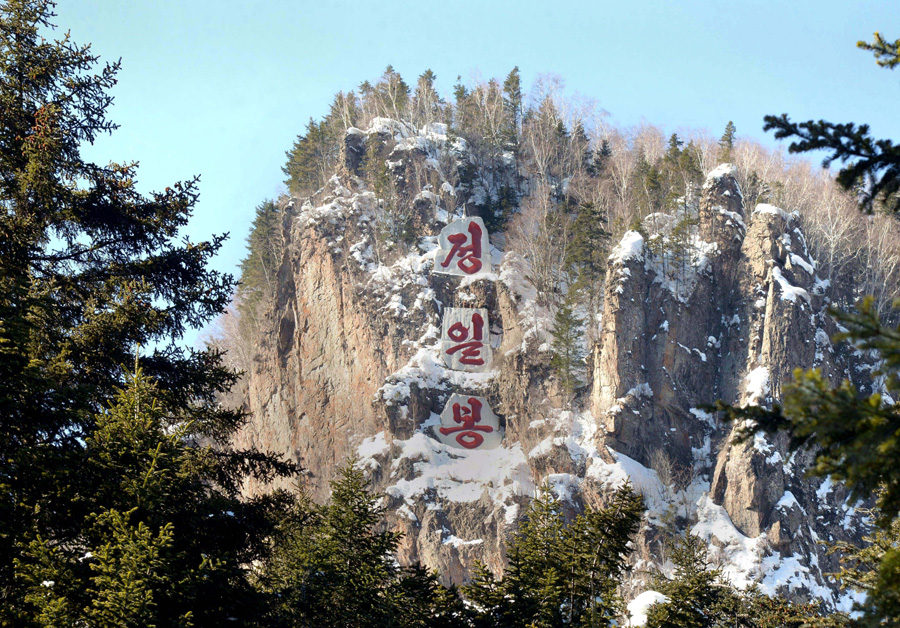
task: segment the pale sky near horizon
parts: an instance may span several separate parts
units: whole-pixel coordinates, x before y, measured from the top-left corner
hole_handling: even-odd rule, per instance
[[[869,40],[877,29],[890,39],[900,37],[900,7],[895,0],[744,1],[722,2],[632,0],[628,2],[500,2],[460,0],[452,3],[402,2],[183,0],[62,0],[56,8],[59,31],[70,30],[75,43],[89,43],[105,61],[123,60],[109,117],[122,127],[85,151],[96,162],[140,160],[139,186],[144,192],[201,174],[200,199],[188,231],[194,241],[227,231],[232,235],[215,262],[217,268],[235,273],[256,204],[282,193],[284,155],[309,119],[324,116],[335,93],[355,89],[364,80],[375,81],[389,63],[411,84],[426,68],[435,71],[439,92],[449,98],[456,77],[502,77],[518,65],[526,87],[541,73],[556,73],[564,79],[568,93],[594,99],[616,125],[629,126],[645,120],[670,132],[685,128],[705,128],[718,137],[729,119],[734,121],[739,135],[775,145],[762,131],[763,115],[789,113],[791,118],[870,123],[874,136],[900,139],[900,120],[897,116],[900,73],[878,68],[870,54],[855,48],[856,40]]]

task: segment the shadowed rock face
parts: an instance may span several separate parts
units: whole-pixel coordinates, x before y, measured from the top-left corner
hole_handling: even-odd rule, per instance
[[[328,483],[347,456],[356,455],[388,502],[391,524],[404,533],[398,559],[439,569],[446,581],[465,582],[476,559],[501,571],[508,539],[540,482],[549,482],[571,515],[588,504],[597,506],[627,477],[645,494],[649,512],[636,544],[634,563],[659,561],[662,537],[680,528],[705,536],[736,584],[757,581],[800,598],[832,596],[821,574],[837,567],[815,541],[858,537],[860,526],[840,487],[804,478],[805,456],[787,457],[785,443],[759,435],[753,443],[732,446],[730,430],[699,407],[720,398],[735,403],[768,403],[777,398],[794,368],[818,367],[836,381],[853,373],[853,357],[827,339],[838,330],[826,312],[826,286],[818,281],[797,218],[774,207],[745,208],[731,168],[723,165],[709,175],[696,208],[696,226],[682,251],[667,250],[659,236],[684,216],[652,216],[644,221],[645,234],[629,232],[610,257],[599,336],[589,354],[585,393],[572,400],[561,392],[548,366],[551,311],[537,303],[512,254],[494,250],[495,274],[473,281],[431,273],[436,235],[449,218],[444,202],[402,187],[400,201],[412,209],[423,236],[410,251],[378,251],[367,225],[373,222],[378,201],[355,176],[367,141],[379,141],[398,181],[413,181],[416,169],[441,157],[446,168],[467,165],[466,151],[434,131],[409,138],[380,131],[348,133],[343,172],[305,204],[295,199],[285,211],[285,247],[274,304],[247,379],[244,403],[251,417],[236,443],[286,453],[308,469],[307,486],[316,499],[326,499]],[[437,356],[442,311],[449,306],[488,309],[495,369],[486,375],[448,372]],[[452,392],[485,396],[505,427],[504,445],[488,453],[449,449],[428,436]],[[477,215],[479,194],[458,191],[455,203]],[[775,564],[794,556],[795,579],[772,575]]]

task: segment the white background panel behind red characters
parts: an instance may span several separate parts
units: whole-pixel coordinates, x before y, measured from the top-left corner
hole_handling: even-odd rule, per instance
[[[487,309],[481,308],[448,308],[444,310],[441,341],[441,355],[446,365],[453,370],[469,372],[486,372],[490,370],[492,365],[492,352],[490,342],[490,328]],[[481,341],[475,339],[476,331],[476,315],[481,317]],[[480,342],[480,348],[473,344]]]
[[[503,435],[500,429],[499,418],[493,413],[486,399],[482,398],[454,393],[449,399],[441,415],[441,426],[433,428],[435,438],[441,443],[453,447],[468,450],[478,450],[493,449],[500,446]],[[478,420],[472,421],[472,411],[480,404],[476,411]],[[454,404],[458,404],[458,412],[454,411]],[[462,419],[457,422],[456,418]]]
[[[480,217],[466,217],[452,222],[442,229],[439,238],[439,250],[436,257],[433,272],[463,276],[474,276],[491,272],[491,257],[488,233]],[[465,259],[474,253],[471,228],[473,222],[481,232],[477,258],[480,263],[480,268],[473,270],[474,265],[471,259]],[[461,251],[458,247],[454,253],[454,243],[450,240],[451,236],[465,236]],[[452,252],[454,257],[448,259]]]

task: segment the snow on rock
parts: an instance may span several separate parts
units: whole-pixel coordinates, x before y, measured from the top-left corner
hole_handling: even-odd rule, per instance
[[[610,261],[621,264],[631,260],[643,260],[644,237],[636,231],[628,231],[623,236],[621,241],[612,251],[609,257]]]
[[[523,331],[522,344],[509,352],[527,352],[531,346],[540,351],[549,351],[553,337],[554,313],[548,305],[542,305],[537,298],[537,291],[527,278],[529,274],[530,266],[527,260],[513,251],[509,251],[503,257],[499,267],[499,279],[507,288],[515,301],[520,325]]]
[[[448,447],[419,431],[407,440],[395,440],[394,445],[400,448],[400,453],[392,462],[391,484],[384,490],[389,496],[400,499],[410,507],[423,500],[436,506],[434,500],[462,503],[475,502],[486,494],[490,500],[496,503],[502,503],[513,497],[533,495],[534,485],[526,457],[519,444],[490,450],[464,450]],[[414,472],[413,477],[404,480],[395,476],[403,459],[411,461]]]
[[[416,131],[406,123],[388,118],[376,117],[371,122],[367,131],[368,134],[383,133],[391,135],[395,140],[399,141],[409,136]]]
[[[798,589],[803,589],[807,591],[815,598],[825,601],[834,601],[834,592],[829,588],[818,583],[811,574],[809,568],[803,564],[802,557],[796,555],[782,556],[776,553],[765,558],[761,563],[760,570],[763,576],[758,586],[762,592],[771,595],[784,590],[792,591]]]
[[[371,469],[376,469],[381,465],[374,459],[388,453],[390,449],[385,437],[385,432],[382,431],[373,436],[365,439],[357,448],[357,455],[360,460],[360,464],[364,459],[366,462],[365,466]]]
[[[708,495],[704,495],[697,501],[697,522],[690,531],[710,543],[710,557],[714,563],[721,558],[723,574],[736,586],[745,588],[757,580],[760,565],[767,547],[768,539],[764,534],[754,538],[746,537],[735,527],[723,506],[716,505]]]
[[[745,391],[748,396],[747,401],[747,405],[759,405],[759,402],[764,400],[770,391],[769,378],[769,374],[768,369],[764,366],[760,366],[748,373],[745,378]]]
[[[791,222],[793,216],[782,209],[770,204],[761,203],[757,205],[753,211],[754,214],[769,214],[779,216],[787,223]]]
[[[816,263],[814,260],[812,263],[808,262],[798,255],[790,252],[789,258],[792,265],[800,266],[802,268],[812,277],[815,273],[815,267]]]
[[[798,296],[808,303],[810,303],[810,295],[805,289],[792,285],[783,275],[779,267],[773,265],[772,270],[772,275],[778,284],[782,292],[781,299],[785,301],[796,302]]]
[[[656,471],[645,467],[637,461],[623,454],[608,448],[608,454],[612,456],[615,462],[611,463],[606,462],[598,456],[592,457],[585,476],[594,479],[606,487],[615,489],[629,482],[636,491],[644,496],[646,507],[651,515],[663,514],[669,505],[665,501],[665,497],[669,492],[660,479]]]
[[[670,601],[669,597],[657,591],[649,590],[640,594],[631,601],[627,606],[629,617],[629,621],[628,626],[635,627],[644,627],[648,619],[647,615],[651,606],[655,604],[663,604]]]
[[[725,177],[736,177],[737,173],[737,169],[735,165],[730,163],[723,163],[718,166],[707,175],[704,185],[704,187],[709,187],[719,180]]]
[[[471,545],[478,545],[483,543],[483,539],[464,540],[456,536],[451,534],[442,540],[442,544],[447,545],[451,545],[458,548],[462,546]]]

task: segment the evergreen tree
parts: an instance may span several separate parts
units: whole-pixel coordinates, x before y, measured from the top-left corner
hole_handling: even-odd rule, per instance
[[[642,154],[633,174],[636,180],[638,192],[638,204],[641,216],[645,216],[663,211],[667,195],[663,174],[658,166],[650,163]]]
[[[552,348],[552,356],[549,364],[555,370],[561,386],[565,392],[571,394],[580,384],[578,377],[584,355],[579,343],[580,337],[579,332],[582,326],[582,321],[574,312],[569,298],[558,307],[555,315]]]
[[[136,520],[127,516],[130,509],[99,502],[100,496],[113,500],[115,476],[85,474],[87,449],[98,429],[98,412],[112,400],[124,379],[120,365],[129,363],[138,345],[158,347],[139,360],[141,370],[159,382],[159,398],[172,424],[190,424],[193,439],[207,438],[222,445],[203,487],[234,496],[246,470],[287,472],[288,468],[257,452],[231,452],[224,444],[243,419],[242,413],[217,407],[214,396],[229,387],[236,377],[223,366],[217,352],[182,350],[172,343],[190,327],[200,326],[222,310],[232,294],[233,278],[210,270],[207,265],[225,236],[202,242],[174,241],[178,230],[186,224],[197,197],[197,179],[177,184],[146,197],[135,191],[136,164],[96,165],[81,158],[80,145],[116,128],[105,116],[119,64],[97,68],[97,57],[65,36],[56,42],[41,37],[51,26],[53,4],[47,0],[10,0],[0,11],[0,349],[0,496],[0,624],[29,625],[33,617],[33,591],[23,578],[37,559],[31,544],[72,552],[89,535],[91,516],[116,509],[121,518],[106,517],[107,534],[162,552],[170,540],[163,524],[127,533]],[[232,566],[252,544],[246,536],[219,537],[214,555],[229,555]],[[196,623],[226,619],[211,608],[228,596],[222,589],[197,606]],[[90,595],[83,591],[66,595],[65,600]],[[201,599],[187,592],[184,605]],[[200,526],[190,533],[204,535],[209,528]]]
[[[472,583],[463,588],[463,594],[475,608],[474,626],[492,628],[578,626],[608,626],[622,612],[622,604],[616,593],[619,580],[626,567],[629,540],[638,529],[643,508],[642,499],[627,486],[616,491],[606,509],[588,510],[566,527],[559,504],[546,484],[529,507],[526,518],[510,543],[507,554],[508,565],[502,577],[498,578],[482,565],[477,568]]]
[[[86,439],[78,468],[80,485],[93,489],[77,496],[83,503],[81,521],[71,522],[77,531],[63,542],[40,531],[28,533],[21,541],[24,550],[16,560],[17,579],[24,591],[25,604],[17,610],[15,625],[157,626],[217,625],[231,618],[249,621],[262,609],[243,568],[265,548],[259,532],[272,528],[266,511],[284,500],[280,495],[244,504],[236,492],[209,489],[222,472],[214,450],[190,444],[195,425],[175,419],[160,401],[158,388],[138,370],[121,390],[109,410],[97,414],[95,431]]]
[[[325,120],[317,122],[311,118],[307,124],[306,134],[298,136],[291,150],[286,152],[288,160],[282,170],[287,177],[285,184],[293,195],[308,195],[313,193],[324,185],[330,177],[337,160],[340,150],[339,136],[334,128]]]
[[[675,566],[673,575],[669,578],[659,572],[654,574],[652,585],[654,589],[666,595],[668,600],[651,606],[647,615],[646,628],[801,628],[811,625],[829,626],[840,625],[840,619],[835,623],[821,622],[818,604],[794,604],[780,596],[771,597],[763,594],[755,587],[744,590],[736,589],[724,579],[720,570],[710,569],[705,541],[689,534],[674,540],[671,546],[671,559]]]
[[[577,290],[597,291],[605,274],[608,261],[608,248],[611,235],[607,228],[607,220],[604,212],[592,203],[583,203],[578,208],[572,231],[572,240],[567,249],[567,270],[575,276],[573,287]]]
[[[463,605],[453,590],[446,590],[438,583],[435,575],[418,567],[400,568],[394,558],[400,535],[383,529],[385,508],[379,495],[371,493],[363,474],[350,460],[341,470],[339,478],[332,484],[331,503],[318,507],[303,498],[297,501],[290,516],[283,520],[271,557],[259,575],[261,585],[270,595],[269,624],[273,626],[364,627],[458,626],[464,615]]]
[[[864,605],[866,616],[863,625],[870,626],[900,626],[900,561],[900,517],[896,517],[892,520],[884,523],[862,539],[864,545],[860,547],[848,542],[839,542],[829,548],[829,552],[840,554],[841,569],[835,576],[845,588],[849,587],[864,593],[866,597]],[[860,509],[862,515],[868,515],[877,520],[882,518],[880,511],[869,509]]]
[[[669,579],[660,573],[655,574],[652,585],[654,589],[664,594],[669,598],[667,602],[655,605],[648,611],[647,628],[705,628],[717,625],[724,606],[728,602],[727,597],[734,594],[721,584],[721,572],[709,569],[706,547],[705,543],[698,537],[688,534],[675,540],[671,548],[671,559],[675,566],[673,577]]]
[[[356,95],[352,91],[348,93],[338,92],[335,97],[330,109],[327,119],[331,121],[337,132],[336,134],[339,139],[349,127],[356,125],[360,116]]]
[[[443,118],[443,102],[438,95],[435,89],[434,84],[436,77],[430,69],[424,72],[418,79],[414,97],[413,109],[415,113],[416,119],[419,124],[428,124],[432,122],[441,121]]]
[[[504,102],[505,108],[505,115],[503,129],[503,135],[506,148],[512,151],[515,165],[515,190],[517,194],[521,192],[521,177],[520,170],[521,150],[519,136],[523,113],[523,99],[520,80],[519,70],[517,66],[508,74],[503,84],[503,91],[506,97]]]
[[[868,124],[833,123],[822,120],[797,123],[791,122],[787,114],[765,116],[764,131],[774,130],[776,139],[797,138],[789,146],[789,153],[800,153],[817,150],[823,150],[830,154],[823,160],[823,167],[827,167],[836,160],[844,164],[837,176],[837,181],[844,189],[855,191],[858,195],[861,207],[871,212],[880,201],[889,212],[900,212],[900,146],[887,139],[876,140],[870,136]],[[900,62],[900,38],[891,44],[876,32],[872,43],[858,42],[857,47],[873,52],[880,66],[893,70]]]
[[[416,234],[413,228],[413,216],[408,203],[401,203],[395,183],[384,156],[391,151],[389,147],[372,135],[366,142],[366,153],[363,168],[365,180],[371,187],[378,200],[380,211],[376,225],[376,237],[379,245],[391,250],[399,243],[408,245],[416,241]]]
[[[729,121],[722,136],[719,141],[719,146],[721,151],[719,159],[720,163],[725,163],[730,162],[733,158],[733,151],[735,139],[736,128],[733,122]]]
[[[242,333],[250,334],[255,332],[259,306],[273,296],[275,291],[275,278],[282,253],[282,214],[272,201],[265,201],[256,207],[254,220],[247,238],[247,255],[240,263],[241,279],[238,291],[238,308],[241,315]],[[245,326],[252,323],[252,329]]]
[[[677,188],[677,195],[684,199],[683,204],[685,206],[692,205],[696,195],[696,191],[699,187],[703,179],[703,174],[697,149],[691,140],[681,152],[678,159],[676,171],[678,175],[674,184]]]
[[[490,233],[495,233],[505,231],[507,224],[515,212],[518,206],[518,196],[515,189],[508,185],[502,185],[497,191],[496,195],[491,195],[484,212],[483,219],[486,227]]]
[[[505,95],[505,107],[506,115],[504,123],[504,136],[507,147],[511,148],[517,155],[519,128],[522,117],[523,99],[521,89],[519,70],[517,65],[507,76],[503,84],[503,91]]]
[[[388,65],[380,79],[374,87],[374,95],[382,116],[398,121],[404,120],[409,105],[410,95],[408,86],[399,73],[394,70],[392,66]]]

